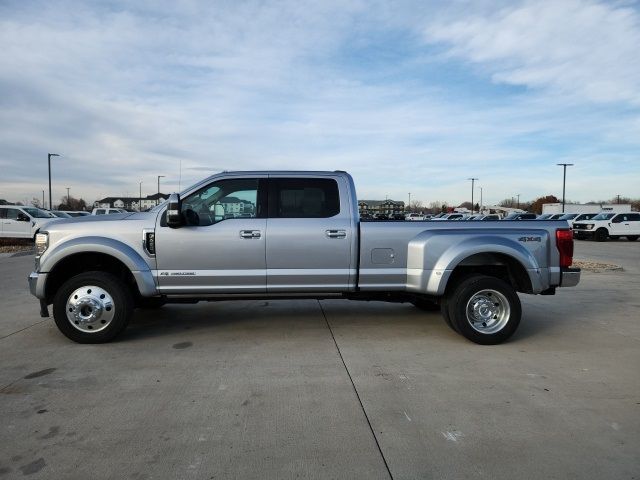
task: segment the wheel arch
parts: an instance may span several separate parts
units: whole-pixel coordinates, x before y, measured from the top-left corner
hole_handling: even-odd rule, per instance
[[[501,279],[511,285],[516,291],[529,294],[534,292],[534,286],[530,276],[526,268],[519,260],[508,254],[497,252],[483,252],[470,255],[461,260],[452,270],[447,281],[445,292],[449,292],[461,279],[471,274],[481,274]]]
[[[470,236],[469,231],[441,231],[434,230],[421,234],[410,242],[407,261],[408,290],[426,293],[439,297],[445,295],[452,284],[465,274],[480,273],[503,279],[513,286],[516,290],[525,293],[538,293],[548,288],[547,248],[550,244],[547,231],[537,231],[541,241],[533,246],[525,246],[516,240],[522,235],[532,233],[511,229],[502,229],[498,231],[486,231],[479,230]]]
[[[53,296],[62,283],[72,276],[87,271],[97,270],[111,272],[128,283],[134,289],[133,294],[144,296],[156,295],[157,291],[154,278],[148,264],[131,246],[113,239],[94,237],[84,237],[65,242],[57,246],[50,252],[45,252],[39,270],[46,273],[45,294],[47,303],[51,303]]]
[[[92,251],[86,251],[72,254],[63,258],[56,263],[47,275],[47,281],[45,287],[45,295],[47,303],[51,303],[57,291],[63,283],[73,276],[90,271],[99,271],[111,273],[124,282],[133,289],[135,295],[139,295],[140,293],[135,277],[129,268],[119,259],[111,255],[102,252]]]

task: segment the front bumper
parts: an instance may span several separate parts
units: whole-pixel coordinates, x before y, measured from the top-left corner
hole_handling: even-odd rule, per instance
[[[31,272],[28,278],[29,289],[31,294],[40,299],[45,299],[45,288],[47,273]]]
[[[580,230],[573,229],[573,238],[581,239],[586,238],[593,236],[594,232],[594,230],[579,229]]]
[[[561,271],[561,280],[560,287],[573,287],[577,285],[580,281],[581,269],[579,268],[566,268]]]
[[[31,272],[28,278],[29,289],[31,294],[35,296],[39,299],[40,307],[40,317],[49,317],[48,307],[46,299],[45,290],[45,286],[47,273]]]

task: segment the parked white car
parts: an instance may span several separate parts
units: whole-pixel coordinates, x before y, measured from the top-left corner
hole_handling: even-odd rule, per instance
[[[91,215],[91,212],[83,211],[66,211],[64,212],[68,214],[72,217],[78,217]]]
[[[409,213],[405,215],[405,220],[410,221],[422,221],[426,219],[424,214],[418,213]]]
[[[605,241],[609,238],[614,238],[625,237],[630,241],[636,241],[640,236],[640,213],[633,212],[627,213],[601,213],[589,220],[581,221],[573,223],[573,233],[575,238],[580,239],[592,238],[598,241]]]
[[[96,215],[115,214],[128,213],[125,209],[117,208],[94,208],[91,213],[91,215]]]
[[[596,213],[587,213],[583,214],[571,213],[567,213],[559,218],[559,220],[566,220],[571,228],[573,228],[573,223],[579,221],[590,220],[598,214]]]
[[[432,218],[432,221],[436,221],[455,220],[462,220],[466,219],[469,215],[461,213],[450,213],[437,218]]]
[[[58,218],[50,212],[34,207],[30,207],[14,205],[0,205],[0,237],[5,238],[34,238],[37,232],[42,228]]]

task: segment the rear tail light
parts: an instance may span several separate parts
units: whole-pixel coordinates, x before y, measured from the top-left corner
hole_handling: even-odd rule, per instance
[[[566,268],[571,267],[574,248],[573,237],[572,233],[570,229],[556,229],[556,245],[559,252],[560,260],[560,267]]]

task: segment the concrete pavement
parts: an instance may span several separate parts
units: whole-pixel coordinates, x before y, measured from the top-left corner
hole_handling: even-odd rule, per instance
[[[39,318],[37,302],[27,293],[26,276],[32,267],[32,257],[0,258],[0,478],[366,478],[634,478],[640,469],[640,367],[638,314],[640,283],[640,244],[622,241],[606,243],[576,242],[576,257],[624,265],[625,272],[586,273],[577,289],[560,289],[555,297],[523,297],[523,322],[512,342],[496,347],[475,346],[448,329],[439,315],[425,313],[407,305],[337,301],[256,301],[167,306],[155,312],[139,312],[120,342],[97,346],[73,344],[59,333],[52,321]]]

